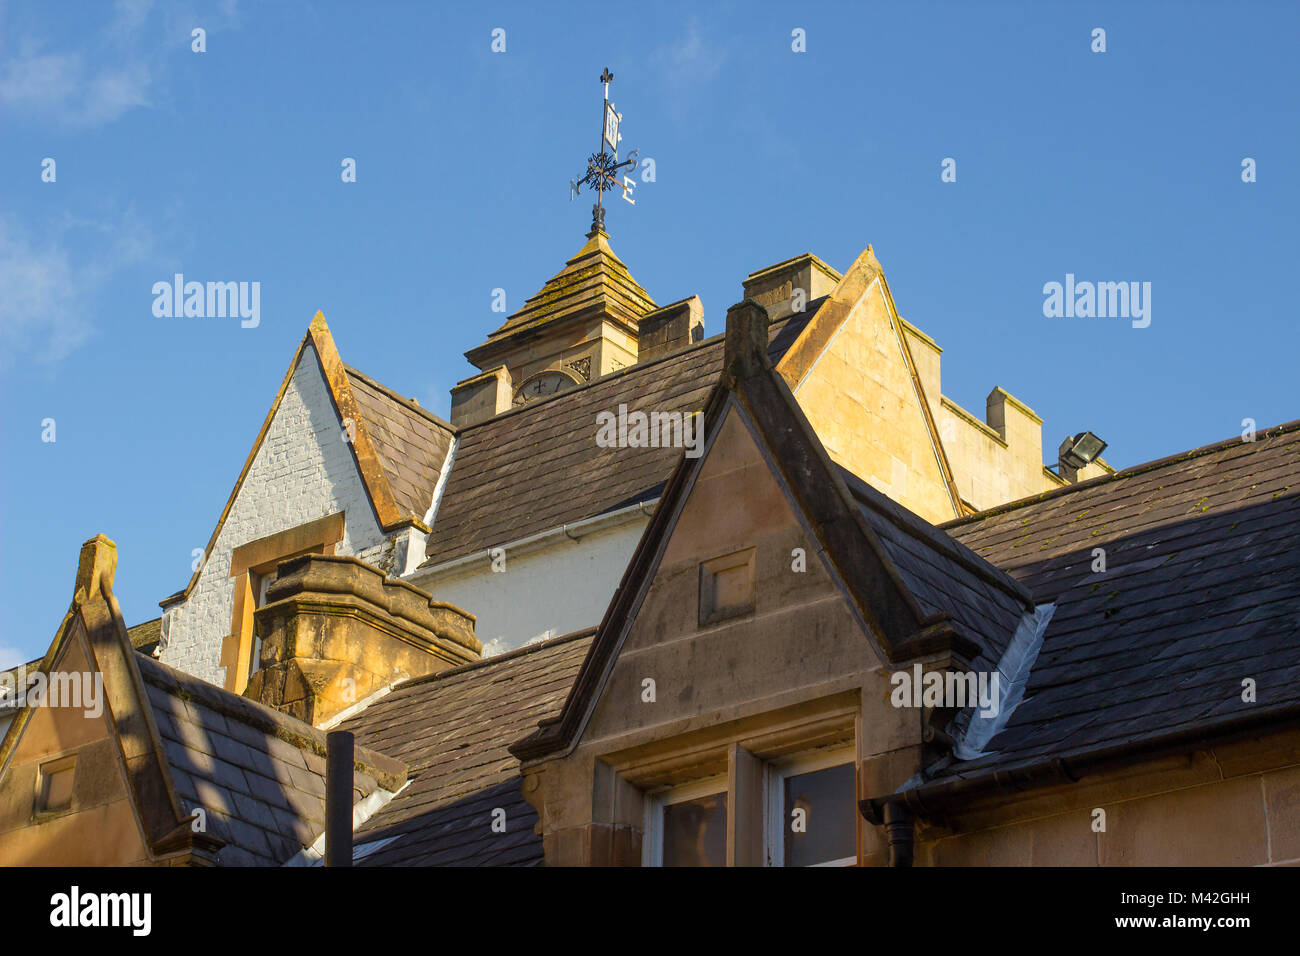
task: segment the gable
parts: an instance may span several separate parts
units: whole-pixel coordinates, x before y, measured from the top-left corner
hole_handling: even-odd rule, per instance
[[[454,429],[428,411],[342,362],[322,313],[317,312],[293,359],[213,531],[206,553],[210,554],[259,457],[265,459],[264,445],[273,442],[272,456],[293,461],[294,467],[308,467],[317,462],[285,441],[283,418],[308,420],[325,456],[337,458],[334,435],[345,445],[363,489],[365,501],[381,531],[390,532],[410,525],[427,532],[423,520],[432,503],[433,491],[453,441]],[[164,607],[190,594],[197,582],[197,571],[184,590],[162,602]],[[290,408],[281,417],[281,407],[287,398]],[[274,437],[270,434],[279,419],[282,426]],[[303,368],[305,364],[315,368],[315,375]]]
[[[97,707],[30,706],[26,721],[15,722],[0,771],[0,866],[49,865],[102,866],[149,863],[150,856],[121,763],[108,708],[101,689]],[[71,759],[72,802],[69,809],[46,815],[36,813],[37,783],[41,766]],[[71,632],[43,673],[103,678],[93,663],[79,615],[72,615]]]
[[[739,405],[731,403],[727,410],[672,524],[649,587],[624,640],[583,738],[585,743],[651,726],[683,721],[707,712],[716,720],[769,709],[777,699],[788,696],[792,686],[816,685],[879,667],[881,663],[817,555],[817,545],[805,529],[777,475],[773,473]],[[645,680],[654,680],[655,701],[645,701]]]
[[[221,686],[226,678],[218,652],[231,627],[236,581],[232,574],[232,553],[236,547],[334,515],[343,514],[343,530],[334,552],[377,561],[387,541],[354,456],[314,345],[305,342],[208,546],[202,562],[182,600],[167,607],[167,636],[160,660]]]
[[[99,535],[83,545],[73,603],[40,667],[43,674],[81,677],[78,695],[70,696],[64,682],[49,678],[48,687],[59,687],[62,695],[24,700],[0,745],[0,864],[28,863],[77,865],[274,864],[296,857],[316,858],[324,827],[326,734],[298,720],[142,656],[133,649],[112,589],[116,563],[116,546]],[[355,820],[361,820],[406,784],[406,767],[398,761],[359,746],[354,761]],[[36,804],[41,766],[65,772],[56,789],[59,799]]]
[[[927,396],[879,265],[869,250],[857,260],[778,366],[831,457],[875,488],[930,521],[948,520],[962,513]]]
[[[906,580],[925,581],[929,575],[914,565],[905,576],[894,561],[932,560],[940,574],[950,562],[957,582],[963,565],[1004,593],[1017,610],[1028,602],[1022,591],[963,549],[935,547],[942,534],[922,547],[886,546],[868,514],[881,509],[864,507],[849,491],[782,377],[774,371],[767,354],[770,337],[766,313],[751,300],[729,309],[723,374],[705,409],[708,444],[702,460],[681,459],[613,599],[560,717],[511,749],[522,759],[533,760],[577,746],[623,649],[661,575],[682,577],[682,597],[665,603],[665,612],[679,616],[650,627],[667,641],[687,635],[673,630],[687,626],[693,606],[699,632],[729,616],[711,613],[718,600],[704,597],[709,573],[723,573],[738,562],[717,552],[726,527],[706,524],[720,514],[738,515],[737,526],[768,532],[767,518],[775,535],[790,519],[778,517],[775,495],[756,493],[764,487],[755,458],[757,452],[784,494],[804,533],[810,567],[815,553],[841,596],[860,641],[875,652],[875,661],[897,665],[924,659],[937,668],[966,668],[982,654],[996,653],[996,644],[964,615],[951,613],[941,602],[928,610],[909,589]],[[661,558],[683,526],[682,513],[694,493],[697,479],[706,473],[716,477],[699,492],[717,501],[700,509],[700,519],[719,539],[707,535],[681,547],[681,554],[709,546],[698,558],[695,601],[687,600],[691,581],[682,568],[664,568]],[[755,552],[749,562],[755,582],[777,564]],[[727,495],[729,479],[738,474],[755,484]],[[746,446],[730,417],[739,414],[752,440]],[[748,590],[754,598],[741,612],[758,615],[757,584]],[[799,545],[785,541],[781,562]],[[728,437],[721,447],[714,444],[725,425]],[[818,639],[823,636],[816,621],[809,627]],[[687,697],[695,692],[683,684]]]

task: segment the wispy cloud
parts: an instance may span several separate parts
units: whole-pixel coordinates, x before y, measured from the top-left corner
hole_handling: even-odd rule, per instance
[[[697,18],[693,17],[687,22],[685,33],[656,50],[652,59],[664,73],[663,87],[668,94],[670,110],[679,116],[684,113],[692,98],[691,94],[713,81],[720,74],[728,56],[720,43],[706,36]]]
[[[11,670],[31,659],[18,648],[5,645],[0,645],[0,671]]]
[[[149,105],[148,93],[151,81],[150,71],[141,62],[90,67],[81,53],[45,53],[38,40],[26,39],[16,56],[7,57],[0,71],[0,104],[10,109],[33,111],[73,126],[100,126],[114,121],[130,109]]]
[[[92,333],[96,292],[118,271],[148,258],[154,245],[151,235],[129,209],[114,223],[67,219],[41,238],[32,238],[9,220],[0,218],[0,369],[21,356],[43,364],[55,363],[86,342]],[[87,232],[98,233],[88,245],[96,251],[79,256],[76,251],[78,234]]]
[[[5,24],[0,24],[0,109],[29,114],[79,129],[108,125],[133,109],[157,106],[159,80],[170,55],[190,54],[189,33],[192,26],[203,26],[209,34],[238,24],[239,14],[235,0],[220,0],[214,9],[202,13],[174,5],[158,8],[152,0],[116,0],[107,23],[98,32],[92,49],[64,52],[54,48],[48,37],[29,34],[17,38],[16,49],[6,49]]]

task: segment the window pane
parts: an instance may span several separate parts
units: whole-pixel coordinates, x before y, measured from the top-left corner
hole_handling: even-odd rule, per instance
[[[727,794],[720,793],[682,802],[665,805],[663,809],[663,866],[726,866]]]
[[[783,782],[784,794],[784,866],[806,866],[856,856],[855,834],[856,818],[854,764],[845,764],[818,771],[786,777]]]

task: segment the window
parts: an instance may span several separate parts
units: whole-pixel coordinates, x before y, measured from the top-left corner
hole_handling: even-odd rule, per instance
[[[307,553],[333,554],[344,533],[344,514],[340,512],[295,528],[241,545],[232,550],[230,576],[235,580],[231,630],[223,645],[220,665],[226,669],[225,688],[235,693],[243,693],[252,674],[260,666],[260,640],[254,632],[254,611],[265,603],[265,591],[274,578],[277,566],[281,561]]]
[[[771,866],[832,866],[853,865],[856,861],[856,839],[857,817],[855,764],[852,749],[837,749],[770,764],[767,773],[767,860]]]
[[[250,586],[254,599],[254,610],[263,607],[266,603],[266,593],[269,586],[275,579],[274,570],[267,572],[260,573],[249,571]],[[260,655],[262,643],[262,637],[254,628],[251,657],[248,666],[248,673],[250,677],[260,666]]]
[[[861,691],[855,688],[744,718],[732,724],[696,728],[670,740],[657,737],[599,756],[594,765],[592,820],[613,827],[611,843],[588,846],[588,858],[622,865],[665,866],[713,865],[742,867],[856,865],[864,826],[858,807],[857,746]],[[618,830],[639,823],[640,849],[633,836]]]
[[[726,776],[720,776],[650,795],[646,802],[646,837],[643,842],[643,864],[649,866],[725,866],[727,859],[727,833],[728,797]]]
[[[71,809],[75,776],[75,753],[42,764],[38,767],[35,809],[37,814],[48,814],[61,812]]]

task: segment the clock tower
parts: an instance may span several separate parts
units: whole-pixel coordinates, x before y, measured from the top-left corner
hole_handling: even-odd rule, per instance
[[[452,424],[477,422],[514,407],[583,385],[638,362],[640,323],[659,308],[612,250],[607,233],[596,223],[580,251],[481,344],[465,353],[468,360],[483,372],[459,383],[452,391]]]
[[[703,333],[702,305],[696,296],[659,308],[612,250],[605,228],[604,194],[622,189],[622,198],[633,206],[635,182],[628,174],[637,170],[637,150],[619,158],[622,117],[608,97],[613,75],[607,67],[600,76],[603,90],[600,150],[589,157],[585,174],[569,183],[571,201],[585,186],[596,194],[591,230],[583,247],[547,283],[481,344],[465,353],[468,360],[482,371],[452,388],[451,422],[458,427],[475,424],[514,408],[583,386],[619,370],[699,341]]]

